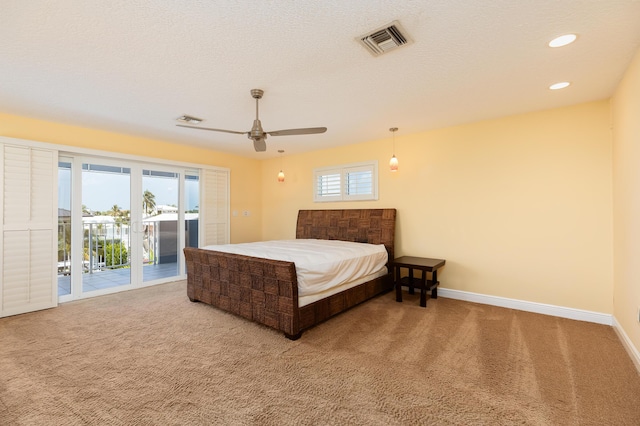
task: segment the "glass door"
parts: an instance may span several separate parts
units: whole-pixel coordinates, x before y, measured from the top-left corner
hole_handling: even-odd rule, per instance
[[[100,295],[137,287],[167,282],[184,277],[185,269],[182,249],[186,246],[198,247],[199,219],[199,171],[139,162],[93,157],[60,157],[58,167],[58,300],[65,301]]]
[[[132,284],[130,255],[131,251],[131,210],[130,206],[131,168],[97,162],[82,162],[82,261],[82,293],[94,292]]]
[[[166,280],[180,275],[179,261],[182,257],[181,250],[182,233],[184,217],[180,208],[180,174],[175,171],[144,169],[142,171],[142,262],[143,266],[142,271],[143,282]]]
[[[185,173],[184,192],[184,198],[185,228],[185,247],[199,247],[199,218],[200,192],[199,171],[188,171]]]
[[[72,159],[60,156],[58,164],[58,239],[57,262],[57,270],[58,292],[59,301],[63,301],[71,296],[71,246],[72,242],[71,237],[71,197],[72,193],[71,180]]]

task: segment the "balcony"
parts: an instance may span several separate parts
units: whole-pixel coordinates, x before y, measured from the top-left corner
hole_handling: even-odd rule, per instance
[[[129,254],[131,250],[131,228],[127,219],[120,218],[116,219],[110,216],[93,216],[83,218],[83,239],[82,292],[87,292],[131,284],[131,260]],[[143,267],[142,271],[143,281],[152,281],[178,275],[177,213],[174,217],[159,215],[144,219],[142,226],[143,240],[141,249]],[[71,225],[68,217],[60,216],[58,224],[58,296],[70,294],[71,290],[70,262],[71,244]],[[197,246],[198,224],[198,213],[188,215],[186,222],[186,244],[192,243]]]

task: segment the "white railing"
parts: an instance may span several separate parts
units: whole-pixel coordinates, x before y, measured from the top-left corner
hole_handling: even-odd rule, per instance
[[[83,223],[83,272],[92,273],[99,270],[125,268],[130,266],[130,228],[128,223],[99,222],[97,223]],[[67,221],[59,219],[58,226],[58,275],[68,275],[70,271],[71,224]]]
[[[130,237],[131,227],[128,221],[116,222],[110,221],[83,222],[83,272],[90,273],[97,271],[130,267],[131,241]],[[170,261],[176,262],[177,230],[176,221],[165,221],[174,223],[171,232],[162,232],[159,221],[146,220],[142,227],[142,254],[143,264],[157,264],[168,261],[167,257],[176,259]],[[68,275],[70,271],[71,224],[63,218],[58,221],[58,275]],[[186,221],[186,246],[197,246],[198,222],[197,217]]]

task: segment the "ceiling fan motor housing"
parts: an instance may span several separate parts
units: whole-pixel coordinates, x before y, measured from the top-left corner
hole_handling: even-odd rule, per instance
[[[261,138],[266,139],[266,133],[264,132],[259,119],[255,119],[251,130],[248,134],[249,139],[257,139]]]

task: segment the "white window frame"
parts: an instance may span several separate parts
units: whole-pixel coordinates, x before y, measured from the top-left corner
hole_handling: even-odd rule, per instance
[[[215,240],[217,244],[227,244],[230,240],[230,169],[224,167],[154,158],[127,154],[110,152],[86,148],[19,139],[0,136],[0,149],[3,144],[57,151],[53,165],[53,174],[51,180],[52,188],[49,192],[54,200],[51,217],[52,222],[51,227],[53,235],[51,251],[54,255],[49,266],[38,264],[38,271],[49,269],[51,271],[53,294],[55,303],[73,300],[71,295],[58,296],[57,287],[57,230],[58,225],[57,192],[57,180],[58,162],[61,157],[66,157],[80,165],[84,159],[95,158],[101,162],[116,162],[116,165],[124,161],[128,163],[135,163],[135,167],[149,167],[173,170],[177,168],[182,177],[186,170],[199,172],[200,184],[199,229],[198,246],[203,247],[208,241],[207,227],[215,226],[217,231]],[[207,212],[203,201],[213,196],[211,188],[205,188],[204,175],[212,173],[217,175],[215,196],[218,201],[224,203],[224,207],[219,207],[216,212]],[[3,279],[3,251],[2,220],[0,220],[0,305],[2,302]],[[77,194],[81,193],[81,181],[77,178],[72,177],[72,191]],[[72,210],[81,211],[81,199],[77,197],[77,204],[75,208],[72,200]],[[181,265],[179,280],[186,278],[183,261]],[[3,164],[0,160],[0,185],[3,179]],[[71,250],[82,250],[82,245],[74,244]],[[72,253],[72,257],[81,258],[81,251]],[[82,235],[81,224],[76,230],[75,235]],[[0,190],[0,209],[2,206],[4,195]],[[0,306],[0,318],[7,313],[2,310]],[[131,193],[141,193],[142,189],[138,188]],[[184,234],[180,239],[184,245]],[[184,199],[179,204],[184,205]],[[182,183],[179,188],[184,188]],[[99,291],[94,295],[100,295]]]
[[[378,200],[378,162],[374,160],[365,162],[353,163],[336,166],[318,168],[314,169],[313,176],[313,180],[314,202],[362,201]],[[367,172],[371,172],[371,192],[364,194],[350,194],[348,186],[348,174],[358,172]],[[329,176],[338,176],[339,182],[338,181],[339,193],[322,194],[322,188],[319,187],[319,181],[323,178],[329,178]]]

